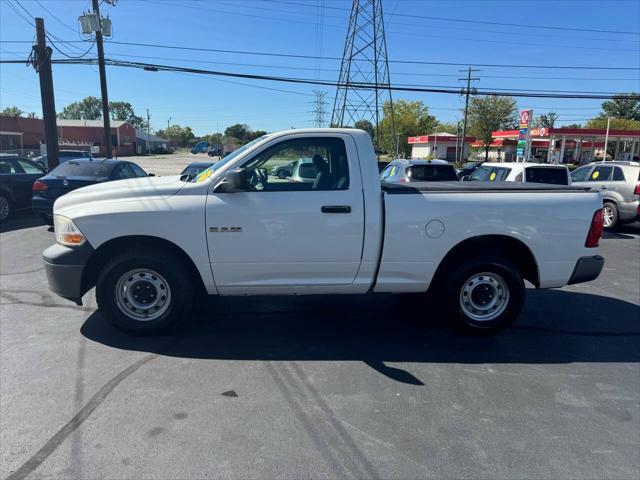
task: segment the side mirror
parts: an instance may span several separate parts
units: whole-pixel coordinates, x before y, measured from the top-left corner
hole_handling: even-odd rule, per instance
[[[155,173],[148,173],[147,176],[150,177],[154,177],[156,176]]]
[[[233,170],[224,175],[221,181],[214,188],[213,193],[228,193],[248,191],[249,189],[247,170],[240,167],[239,169]]]

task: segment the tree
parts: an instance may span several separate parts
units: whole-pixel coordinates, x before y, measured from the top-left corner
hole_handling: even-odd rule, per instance
[[[146,128],[146,121],[141,117],[136,115],[132,106],[129,102],[117,101],[111,101],[109,105],[110,116],[112,120],[125,121],[132,125],[134,128],[141,129]]]
[[[517,128],[518,121],[518,114],[515,101],[511,97],[495,96],[488,96],[484,97],[471,97],[468,112],[468,125],[467,132],[485,144],[485,160],[487,160],[493,131]]]
[[[424,105],[422,101],[412,101],[400,100],[393,103],[393,109],[395,121],[395,131],[398,136],[394,137],[392,130],[391,105],[388,101],[383,104],[383,117],[379,124],[380,132],[380,143],[377,147],[382,150],[389,152],[395,152],[396,140],[398,143],[398,154],[405,156],[410,156],[410,150],[406,137],[426,134],[432,132],[437,124],[436,118],[428,113],[428,108]]]
[[[606,117],[614,117],[633,120],[640,121],[640,99],[638,99],[638,93],[632,93],[617,95],[612,100],[608,100],[602,103],[602,111],[601,116]],[[633,95],[637,98],[632,98]]]
[[[611,130],[640,130],[640,121],[631,119],[621,118],[611,118],[609,126]],[[593,118],[586,123],[586,128],[599,129],[606,129],[607,127],[608,118],[603,116]]]
[[[558,114],[554,112],[549,112],[546,114],[542,114],[537,117],[534,121],[534,127],[539,128],[553,128],[558,118]]]
[[[182,127],[179,125],[172,125],[166,129],[156,131],[156,135],[163,138],[169,139],[173,141],[179,146],[183,147],[188,146],[190,140],[196,137],[195,136],[190,127]]]
[[[23,111],[16,106],[10,106],[12,107],[7,107],[3,109],[0,113],[0,115],[10,117],[22,117],[24,113]]]
[[[242,142],[246,142],[250,131],[249,126],[245,124],[235,124],[225,128],[224,135],[236,138]]]
[[[262,130],[259,130],[255,131],[250,131],[247,137],[247,141],[251,141],[258,138],[263,136],[267,134],[267,132]]]
[[[437,132],[442,133],[447,133],[457,135],[457,125],[452,123],[447,123],[449,122],[441,123],[439,121],[436,127]]]
[[[353,126],[354,128],[363,130],[367,132],[371,137],[373,140],[375,137],[375,127],[369,120],[363,119],[355,122]]]
[[[102,104],[100,99],[92,96],[89,96],[78,102],[74,102],[64,107],[63,111],[57,115],[59,119],[69,119],[78,120],[82,119],[87,120],[97,120],[102,118]]]

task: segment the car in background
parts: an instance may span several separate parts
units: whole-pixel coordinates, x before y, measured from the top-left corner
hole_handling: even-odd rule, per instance
[[[198,162],[193,162],[188,165],[184,169],[179,176],[189,175],[189,178],[193,178],[203,171],[205,170],[215,163],[211,161],[196,161]]]
[[[44,168],[32,161],[27,159],[12,155],[0,155],[0,222],[7,220],[15,211],[27,209],[31,208],[31,200],[32,184],[45,173]]]
[[[453,165],[444,160],[421,160],[395,159],[384,169],[380,175],[380,180],[387,182],[399,182],[403,183],[412,182],[460,181]]]
[[[464,177],[470,176],[476,169],[484,163],[484,159],[480,161],[469,161],[464,163],[460,168],[456,169],[456,172],[461,180],[467,180]]]
[[[59,160],[59,165],[71,159],[94,158],[93,154],[91,152],[78,150],[59,150],[58,154]],[[47,170],[49,169],[48,159],[48,155],[42,155],[33,159],[33,161],[37,163]]]
[[[543,164],[527,162],[517,163],[507,163],[485,162],[474,171],[468,178],[469,181],[508,182],[540,183],[545,184],[567,185],[571,185],[571,178],[569,170],[565,165],[547,164]]]
[[[194,154],[201,153],[207,153],[207,152],[209,148],[209,142],[205,141],[198,141],[190,151],[190,153]]]
[[[612,229],[623,223],[628,223],[638,220],[640,216],[640,163],[628,161],[607,161],[605,162],[597,162],[577,168],[571,174],[573,184],[579,186],[585,186],[600,190],[603,198],[603,228]]]
[[[154,174],[148,174],[139,166],[132,162],[113,159],[103,159],[99,160],[87,159],[74,159],[63,163],[35,181],[32,186],[32,197],[31,202],[33,212],[40,215],[48,225],[53,225],[52,211],[55,200],[67,193],[85,186],[111,181],[152,176]]]
[[[278,165],[273,167],[270,172],[270,175],[275,176],[281,179],[284,179],[292,176],[296,163],[295,161],[284,165]]]
[[[301,158],[295,162],[291,176],[289,177],[289,181],[293,183],[314,183],[318,175],[319,171],[314,163],[312,158]]]

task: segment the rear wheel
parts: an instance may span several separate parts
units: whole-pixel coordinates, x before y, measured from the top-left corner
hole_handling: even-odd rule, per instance
[[[524,304],[525,291],[523,278],[521,274],[508,259],[497,256],[474,259],[459,265],[450,277],[447,287],[448,304],[457,326],[468,332],[483,333],[491,333],[511,325],[516,319]]]
[[[0,194],[0,222],[4,221],[8,219],[11,213],[11,202],[9,198],[5,195],[4,194]]]
[[[193,279],[184,264],[177,256],[163,250],[150,249],[128,251],[109,261],[100,274],[96,284],[96,297],[99,308],[114,326],[129,333],[140,335],[156,334],[186,323],[193,309],[194,297]]]
[[[605,202],[603,206],[603,227],[606,229],[612,229],[616,227],[619,221],[618,212],[617,208],[615,204],[610,202]]]

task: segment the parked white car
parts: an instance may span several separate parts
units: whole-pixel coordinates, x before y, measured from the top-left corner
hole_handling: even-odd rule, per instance
[[[565,165],[549,164],[544,164],[525,162],[518,163],[514,162],[503,163],[493,162],[485,162],[480,166],[469,176],[468,180],[475,181],[483,181],[498,182],[502,181],[513,182],[538,183],[564,185],[571,185],[571,180],[570,172]]]
[[[81,304],[81,297],[95,285],[98,305],[106,318],[122,330],[148,335],[189,320],[195,299],[203,295],[361,294],[438,291],[434,299],[450,310],[453,320],[469,330],[492,331],[513,323],[522,308],[525,295],[524,278],[539,288],[552,288],[596,279],[605,260],[596,254],[602,227],[602,201],[599,193],[576,188],[551,185],[475,182],[417,182],[408,184],[379,182],[376,158],[369,134],[357,129],[314,129],[279,132],[256,139],[187,182],[177,177],[146,178],[118,181],[82,188],[61,197],[54,204],[56,243],[42,254],[51,291]],[[313,159],[318,172],[313,182],[282,182],[261,173],[294,154]]]

